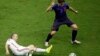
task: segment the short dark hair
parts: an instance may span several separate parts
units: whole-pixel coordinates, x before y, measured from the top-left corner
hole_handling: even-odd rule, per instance
[[[66,1],[64,0],[58,0],[58,3],[62,3]]]

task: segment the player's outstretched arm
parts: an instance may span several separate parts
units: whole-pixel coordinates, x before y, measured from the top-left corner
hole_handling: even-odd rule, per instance
[[[9,49],[9,45],[5,44],[5,46],[6,56],[9,56],[10,54]]]
[[[71,7],[69,7],[69,10],[77,14],[78,12],[78,11]]]
[[[47,12],[51,11],[54,4],[55,4],[55,0],[51,0],[51,3],[46,10]]]

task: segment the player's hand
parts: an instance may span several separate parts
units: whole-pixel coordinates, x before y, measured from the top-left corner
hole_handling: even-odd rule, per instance
[[[78,11],[75,11],[76,14],[78,14]]]
[[[52,0],[51,2],[51,6],[53,6],[55,4],[55,0]]]

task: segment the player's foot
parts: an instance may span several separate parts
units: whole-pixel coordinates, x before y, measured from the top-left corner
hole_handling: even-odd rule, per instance
[[[50,53],[51,50],[53,46],[52,45],[45,50],[47,51],[45,52]]]
[[[49,44],[48,42],[45,42],[45,45],[46,47],[50,45]]]
[[[81,42],[77,40],[73,41],[70,42],[73,44],[81,44]]]

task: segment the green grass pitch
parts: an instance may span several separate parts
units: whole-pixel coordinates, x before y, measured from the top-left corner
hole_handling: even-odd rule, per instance
[[[44,40],[45,40],[47,35],[50,31],[54,18],[54,14],[53,12],[47,13],[45,11],[48,6],[50,2],[50,0],[0,0],[0,56],[5,56],[5,51],[4,46],[5,42],[10,36],[10,34],[14,32],[19,34],[19,40],[18,42],[22,45],[26,46],[30,44],[33,44],[37,46],[38,47],[47,48],[44,45]],[[74,0],[69,4],[73,7],[76,8],[79,12],[80,13],[76,15],[71,12],[67,12],[70,14],[68,14],[69,18],[76,23],[79,27],[79,33],[77,37],[82,43],[81,45],[73,45],[70,43],[71,37],[71,29],[65,26],[61,26],[60,30],[57,33],[50,42],[54,47],[51,52],[50,54],[40,53],[34,53],[33,56],[68,56],[69,54],[69,53],[73,52],[77,54],[77,56],[100,56],[100,1],[98,0]],[[67,0],[69,1],[71,0]]]

